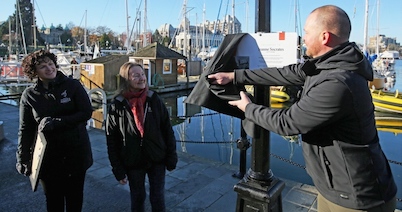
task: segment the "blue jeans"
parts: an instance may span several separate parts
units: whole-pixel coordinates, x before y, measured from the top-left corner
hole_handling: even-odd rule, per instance
[[[165,172],[166,172],[164,164],[153,164],[150,168],[142,169],[129,169],[127,175],[130,189],[131,201],[131,210],[137,212],[144,212],[144,202],[146,198],[145,183],[145,175],[147,174],[148,176],[150,192],[149,196],[153,212],[164,212],[165,210],[164,188],[165,184]]]

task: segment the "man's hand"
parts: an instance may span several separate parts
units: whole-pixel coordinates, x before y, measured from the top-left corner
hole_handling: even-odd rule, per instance
[[[207,80],[212,84],[226,85],[227,84],[231,82],[233,82],[234,76],[234,72],[220,72],[218,73],[212,74],[207,76]]]
[[[244,112],[245,112],[246,107],[250,102],[251,104],[251,101],[247,95],[246,96],[245,92],[241,91],[240,94],[241,99],[240,100],[230,101],[228,102],[230,105],[238,107],[238,108]]]

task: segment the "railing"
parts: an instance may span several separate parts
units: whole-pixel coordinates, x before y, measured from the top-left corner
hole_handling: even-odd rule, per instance
[[[94,93],[98,93],[101,94],[102,98],[102,110],[103,114],[102,129],[104,129],[104,123],[106,119],[107,113],[107,98],[106,94],[103,90],[99,88],[94,88],[96,89],[92,89],[87,92],[90,100],[91,100],[92,103],[92,96],[90,96]],[[96,119],[92,118],[88,121],[87,126],[87,127],[89,126],[95,128],[96,128],[95,123],[96,121],[100,121],[98,120],[94,120]]]
[[[0,73],[1,71],[0,77],[0,81],[15,82],[19,83],[21,82],[25,82],[29,81],[29,78],[25,76],[22,70],[21,63],[22,62],[0,62]]]

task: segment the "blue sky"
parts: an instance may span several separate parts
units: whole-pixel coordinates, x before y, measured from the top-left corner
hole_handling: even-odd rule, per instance
[[[98,26],[106,26],[118,33],[125,32],[127,28],[126,9],[126,0],[34,0],[35,4],[35,14],[37,18],[37,23],[38,27],[62,24],[63,27],[70,22],[77,26],[85,27],[85,11],[87,11],[87,21],[86,25],[89,29]],[[365,0],[298,0],[299,8],[297,26],[302,31],[305,19],[312,10],[317,7],[328,4],[333,4],[339,6],[347,12],[352,22],[352,29],[351,40],[359,43],[363,42]],[[182,7],[184,0],[147,0],[147,29],[153,31],[163,24],[168,23],[177,28],[180,22]],[[388,37],[396,38],[398,43],[402,43],[402,0],[380,0],[379,33],[384,34]],[[203,8],[205,3],[205,20],[214,20],[217,18],[221,18],[226,14],[232,15],[232,8],[233,0],[222,0],[222,4],[220,9],[220,0],[187,0],[188,16],[192,25],[203,21]],[[296,27],[295,20],[295,0],[271,0],[271,32],[281,31],[294,32]],[[243,32],[253,33],[255,29],[255,0],[235,0],[235,15],[242,24],[242,28]],[[377,7],[376,0],[369,0],[369,36],[374,36],[377,32]],[[129,24],[130,31],[133,26],[135,14],[137,9],[141,3],[140,9],[143,16],[144,13],[144,0],[128,0]],[[14,11],[15,0],[2,0],[0,11],[0,21],[5,21]],[[143,20],[141,20],[141,29],[143,30]]]

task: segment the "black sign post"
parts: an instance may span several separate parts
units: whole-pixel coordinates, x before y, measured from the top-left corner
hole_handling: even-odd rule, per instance
[[[234,190],[238,193],[236,211],[252,211],[275,212],[282,212],[282,202],[281,193],[285,186],[285,183],[274,176],[270,168],[270,132],[258,126],[256,136],[253,137],[252,146],[252,152],[251,167],[241,181],[234,186]],[[256,0],[256,32],[270,32],[270,0]],[[269,86],[254,86],[254,96],[257,104],[264,105],[270,105],[270,90]]]

